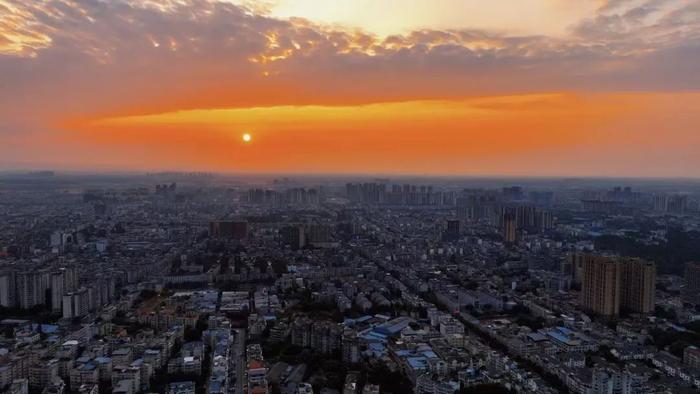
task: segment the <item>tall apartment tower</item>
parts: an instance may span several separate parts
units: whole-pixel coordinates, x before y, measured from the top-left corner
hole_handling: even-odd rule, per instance
[[[23,309],[29,309],[38,305],[46,304],[47,295],[46,291],[50,288],[49,279],[49,271],[28,271],[26,272],[20,272],[16,274],[16,280],[15,284],[16,294],[16,302],[19,307]]]
[[[15,297],[15,271],[9,270],[4,272],[0,272],[0,306],[9,308],[14,307],[16,302]]]
[[[655,263],[636,258],[624,258],[620,261],[621,269],[621,308],[629,312],[646,314],[654,311],[655,307],[655,292],[656,272]]]
[[[50,281],[51,295],[51,307],[53,312],[61,312],[62,308],[63,300],[63,296],[65,292],[65,284],[64,271],[59,270],[51,273]]]
[[[469,221],[473,220],[475,216],[474,211],[474,202],[473,204],[474,197],[459,197],[456,201],[456,212],[458,218],[465,221]]]
[[[300,225],[290,225],[284,227],[280,229],[281,240],[283,245],[289,245],[292,250],[298,250],[302,248],[306,245],[306,234],[304,226]]]
[[[244,220],[237,220],[235,221],[214,221],[210,222],[210,234],[215,237],[238,239],[243,239],[247,237],[248,233],[248,222]]]
[[[90,303],[88,290],[86,288],[82,288],[74,292],[65,294],[62,299],[62,312],[63,318],[69,318],[80,317],[86,315],[90,308],[89,302]]]
[[[593,255],[589,254],[582,257],[583,268],[582,272],[581,305],[582,309],[607,317],[617,316],[621,310],[644,314],[653,312],[655,305],[655,291],[656,271],[655,264],[638,258],[623,258],[616,256]]]
[[[571,280],[572,282],[580,286],[583,274],[583,264],[586,259],[592,257],[592,255],[582,252],[575,252],[568,255],[561,263],[561,273],[567,275]]]
[[[685,295],[693,302],[700,302],[700,262],[687,262],[685,268],[685,276],[686,284]]]
[[[606,256],[587,256],[583,262],[583,270],[581,296],[581,306],[584,310],[607,317],[613,317],[619,315],[620,301],[620,281],[621,277],[620,266],[614,257]]]
[[[446,228],[443,234],[443,238],[447,240],[455,240],[459,239],[460,235],[460,221],[455,219],[449,219],[446,224]]]
[[[505,213],[503,216],[503,225],[502,223],[503,238],[505,243],[511,245],[516,243],[517,239],[517,226],[516,215],[509,213]]]
[[[79,287],[79,280],[77,271],[75,267],[63,267],[59,269],[63,274],[64,282],[64,291],[69,292],[76,291]]]

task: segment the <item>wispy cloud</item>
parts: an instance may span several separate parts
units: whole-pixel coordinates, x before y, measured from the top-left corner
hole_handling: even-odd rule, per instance
[[[700,85],[695,67],[700,65],[700,1],[610,1],[598,13],[574,26],[572,35],[566,39],[537,36],[509,36],[482,30],[424,30],[381,38],[364,32],[322,27],[303,19],[281,20],[260,15],[249,8],[226,2],[203,0],[100,1],[88,0],[50,0],[16,3],[0,0],[5,15],[0,25],[0,71],[3,81],[2,105],[13,103],[22,108],[12,113],[29,116],[35,110],[82,116],[98,112],[141,112],[187,108],[308,103],[363,102],[404,99],[437,98],[497,93],[563,90],[650,90],[697,89]]]

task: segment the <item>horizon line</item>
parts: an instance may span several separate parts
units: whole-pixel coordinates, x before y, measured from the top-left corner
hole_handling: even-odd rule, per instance
[[[566,180],[572,179],[587,180],[595,179],[602,180],[624,179],[633,180],[671,180],[700,181],[700,176],[692,176],[670,175],[666,176],[622,175],[570,174],[466,174],[428,173],[403,173],[399,172],[393,173],[383,172],[371,173],[361,172],[357,173],[345,172],[247,172],[212,170],[133,170],[119,169],[87,170],[39,168],[32,169],[26,168],[19,168],[15,169],[0,169],[0,176],[13,175],[29,175],[41,172],[53,172],[54,176],[67,175],[114,175],[137,176],[203,174],[218,176],[261,177],[328,177],[351,178],[366,178],[371,177],[380,178],[387,177],[410,178],[474,179],[523,179]]]

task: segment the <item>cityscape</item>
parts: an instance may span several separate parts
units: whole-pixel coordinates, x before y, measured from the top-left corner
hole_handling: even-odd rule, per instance
[[[700,0],[0,0],[0,394],[700,394]]]
[[[468,393],[472,392],[671,393],[696,392],[700,387],[700,182],[628,180],[633,186],[617,186],[613,180],[386,179],[242,178],[200,173],[164,173],[139,176],[67,175],[44,172],[3,176],[1,198],[0,300],[3,338],[0,344],[0,384],[12,393],[128,393],[151,392],[182,393]]]

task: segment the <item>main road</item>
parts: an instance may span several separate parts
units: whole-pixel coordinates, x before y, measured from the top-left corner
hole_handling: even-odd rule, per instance
[[[233,353],[231,356],[231,361],[235,370],[235,385],[234,394],[243,394],[245,375],[246,359],[245,354],[246,330],[242,328],[233,329],[234,333],[234,340]]]

